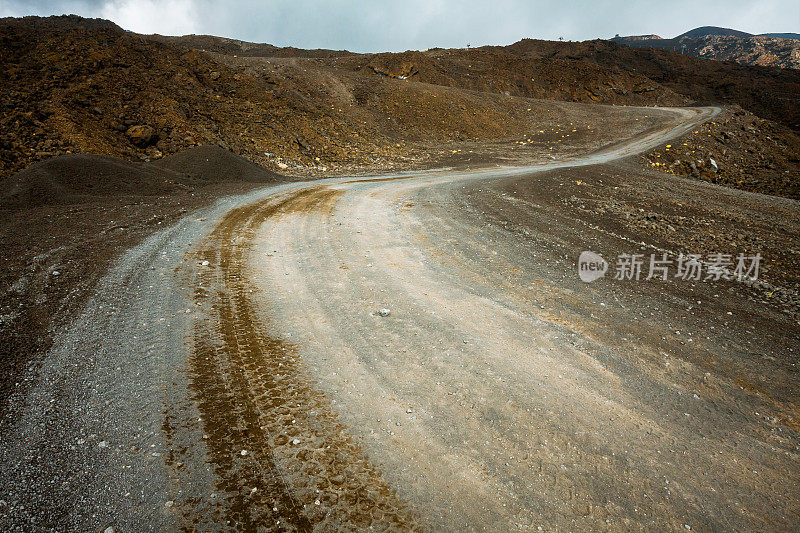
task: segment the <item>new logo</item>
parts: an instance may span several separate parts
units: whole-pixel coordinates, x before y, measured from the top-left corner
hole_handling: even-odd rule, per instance
[[[579,276],[581,280],[588,283],[592,282],[604,276],[608,269],[608,263],[597,253],[590,251],[583,251],[580,255],[578,261],[578,266]]]

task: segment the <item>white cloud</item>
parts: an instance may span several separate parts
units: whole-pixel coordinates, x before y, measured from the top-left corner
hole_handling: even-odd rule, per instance
[[[174,35],[197,33],[200,26],[195,6],[193,0],[171,0],[166,2],[157,0],[119,0],[103,5],[98,16],[102,18],[110,19],[126,30],[148,34],[155,33]]]

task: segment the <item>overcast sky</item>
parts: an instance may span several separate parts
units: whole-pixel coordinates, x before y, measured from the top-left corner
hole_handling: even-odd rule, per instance
[[[354,51],[390,51],[489,44],[508,44],[524,38],[583,40],[624,35],[655,33],[664,37],[673,37],[695,27],[707,25],[729,27],[753,33],[780,32],[800,32],[800,0],[766,0],[752,1],[730,0],[644,0],[627,2],[615,0],[494,0],[486,1],[464,0],[317,0],[98,0],[0,0],[0,16],[47,15],[69,13],[111,19],[123,28],[141,33],[180,34],[209,34],[251,41],[308,48],[348,49]]]

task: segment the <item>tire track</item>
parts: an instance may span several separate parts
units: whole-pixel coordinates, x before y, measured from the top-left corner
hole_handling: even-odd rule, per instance
[[[352,530],[374,527],[381,529],[421,529],[414,515],[401,503],[373,465],[365,457],[360,447],[349,437],[324,398],[309,380],[293,346],[268,336],[250,301],[253,290],[245,278],[245,260],[254,231],[267,218],[292,213],[331,209],[341,192],[325,187],[304,189],[231,211],[197,251],[198,266],[192,283],[197,310],[190,342],[192,385],[202,416],[208,454],[218,480],[217,488],[226,495],[217,502],[217,515],[236,529],[266,529],[297,531],[326,530]],[[185,515],[190,528],[193,523],[190,509]]]

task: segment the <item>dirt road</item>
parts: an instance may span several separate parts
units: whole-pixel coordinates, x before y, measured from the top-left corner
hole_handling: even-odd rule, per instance
[[[72,526],[116,530],[257,528],[304,531],[313,529],[570,530],[582,529],[773,530],[798,528],[800,494],[797,349],[800,334],[791,293],[776,285],[758,287],[733,281],[613,280],[611,274],[589,285],[579,280],[576,261],[583,249],[611,257],[621,253],[671,253],[703,244],[703,234],[730,232],[735,221],[757,219],[754,234],[766,249],[798,249],[799,210],[796,202],[724,189],[675,177],[630,170],[617,160],[668,141],[719,110],[676,109],[673,123],[587,155],[532,167],[460,172],[447,171],[291,184],[220,202],[128,252],[74,327],[66,331],[46,363],[41,384],[21,403],[13,427],[3,428],[1,516],[18,529]],[[709,220],[718,226],[685,227],[670,219],[685,247],[655,226],[631,225],[652,215]]]

